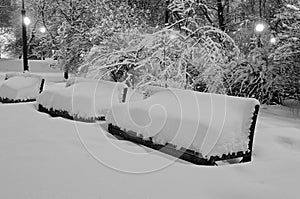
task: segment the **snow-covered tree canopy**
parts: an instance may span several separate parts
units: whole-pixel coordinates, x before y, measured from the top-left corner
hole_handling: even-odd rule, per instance
[[[82,72],[86,72],[88,77],[99,78],[108,78],[114,81],[124,81],[132,87],[143,87],[150,84],[164,87],[193,88],[198,84],[203,83],[207,84],[207,90],[211,92],[224,92],[223,79],[224,73],[230,69],[235,63],[235,59],[239,52],[231,38],[223,32],[213,27],[206,26],[198,29],[188,36],[179,31],[173,30],[168,27],[157,31],[151,34],[147,33],[142,34],[141,32],[135,30],[124,33],[119,33],[105,40],[98,46],[93,48],[89,55],[85,65],[81,69]]]
[[[53,1],[41,0],[26,0],[26,13],[31,17],[33,22],[29,29],[29,52],[41,55],[51,56],[54,52],[60,66],[66,71],[75,73],[79,70],[90,77],[102,77],[111,79],[115,81],[124,81],[133,86],[141,86],[149,84],[187,88],[191,88],[201,91],[224,93],[243,96],[250,96],[254,93],[260,93],[254,97],[263,98],[270,96],[264,101],[269,101],[275,93],[283,93],[290,87],[297,91],[299,79],[299,0],[282,0],[278,1],[268,0],[257,1],[225,0],[97,0],[57,0]],[[20,10],[17,10],[12,18],[15,29],[15,40],[10,42],[8,50],[14,50],[17,54],[21,54],[21,35],[19,20]],[[255,25],[259,22],[265,23],[265,31],[261,33],[255,32]],[[43,25],[46,29],[46,34],[39,34],[37,30]],[[269,42],[272,37],[274,42]],[[295,94],[284,94],[290,96]]]

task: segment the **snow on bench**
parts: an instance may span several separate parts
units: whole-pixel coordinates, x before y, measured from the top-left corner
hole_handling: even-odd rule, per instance
[[[7,73],[5,76],[4,81],[1,81],[0,86],[0,101],[3,103],[9,103],[24,102],[35,101],[40,92],[43,90],[45,80],[41,77],[40,76],[28,73]]]
[[[187,90],[171,89],[165,89],[152,87],[149,92],[150,96],[148,99],[121,104],[114,104],[106,117],[107,123],[109,123],[109,132],[150,147],[163,150],[174,155],[174,151],[179,157],[197,164],[215,164],[216,160],[229,159],[239,157],[247,157],[244,161],[250,161],[252,148],[254,128],[259,107],[259,102],[255,99],[242,98],[222,95],[196,92]],[[186,151],[191,152],[187,155]]]
[[[128,87],[122,83],[113,82],[98,80],[92,80],[80,78],[76,79],[72,79],[67,82],[65,88],[54,89],[50,89],[46,90],[38,97],[37,101],[39,105],[39,109],[40,111],[49,113],[54,116],[61,116],[69,119],[78,120],[89,122],[93,122],[100,119],[103,120],[107,112],[113,104],[117,104],[122,102],[124,97],[124,89]]]

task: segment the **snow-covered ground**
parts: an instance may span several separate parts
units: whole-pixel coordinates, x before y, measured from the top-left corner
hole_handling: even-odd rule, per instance
[[[53,82],[60,82],[64,81],[63,74],[63,72],[59,69],[54,69],[48,66],[55,61],[48,59],[46,60],[29,60],[29,69],[30,73],[36,74],[42,76],[47,80]],[[23,64],[22,59],[0,59],[0,81],[3,74],[4,74],[8,72],[23,72]]]
[[[251,163],[213,167],[197,166],[178,160],[174,161],[171,157],[125,141],[117,140],[106,133],[104,124],[89,124],[71,121],[60,118],[52,118],[46,114],[37,112],[35,103],[8,105],[0,104],[0,198],[29,198],[33,199],[48,198],[70,198],[74,199],[91,198],[214,198],[250,198],[298,198],[300,173],[299,167],[300,161],[300,119],[297,113],[288,113],[285,109],[278,107],[274,108],[266,107],[262,108],[258,121],[254,147],[254,158]]]
[[[23,103],[19,104],[0,104],[0,198],[11,199],[25,198],[36,199],[63,199],[70,198],[74,199],[127,198],[135,199],[166,198],[190,198],[224,199],[259,198],[299,198],[298,186],[300,177],[300,108],[296,109],[285,108],[280,106],[266,106],[261,109],[255,134],[253,162],[246,164],[239,164],[214,167],[197,166],[180,160],[175,160],[169,156],[129,142],[118,140],[107,133],[105,123],[90,124],[72,121],[60,118],[53,118],[36,110],[36,103]],[[62,75],[40,65],[36,67],[42,70],[35,70],[31,63],[32,73],[43,73],[48,76],[53,75],[54,79]],[[0,71],[4,72],[17,70],[4,70],[6,66],[0,61]],[[44,89],[52,88],[54,83],[48,80]],[[55,86],[63,88],[66,83],[61,83]]]
[[[30,72],[37,73],[61,73],[61,70],[59,69],[54,69],[50,67],[49,68],[49,64],[54,63],[56,62],[50,59],[46,59],[48,60],[29,60],[28,63]],[[3,72],[22,72],[23,70],[23,60],[21,59],[0,59],[0,71]]]

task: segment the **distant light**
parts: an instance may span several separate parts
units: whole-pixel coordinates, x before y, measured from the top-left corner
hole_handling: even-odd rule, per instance
[[[24,17],[24,23],[27,27],[31,22],[31,21],[28,17]]]
[[[41,27],[40,30],[41,33],[45,33],[46,32],[46,28],[45,27]]]
[[[257,24],[255,28],[256,32],[263,32],[265,28],[265,25],[261,23]]]
[[[273,36],[270,40],[271,45],[272,44],[275,44],[276,42],[276,38],[274,37]]]

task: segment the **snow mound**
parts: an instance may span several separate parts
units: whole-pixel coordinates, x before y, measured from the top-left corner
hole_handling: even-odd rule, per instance
[[[80,118],[86,120],[98,118],[105,116],[107,112],[113,104],[117,104],[122,102],[124,96],[124,90],[127,86],[125,84],[105,81],[100,81],[93,80],[89,81],[82,81],[70,83],[67,83],[65,88],[50,88],[46,90],[39,96],[37,100],[38,104],[49,110],[54,110],[58,111],[67,112],[71,116],[76,118]]]
[[[150,96],[146,100],[132,101],[122,104],[114,104],[106,117],[107,122],[119,127],[124,130],[129,131],[133,131],[141,135],[146,139],[148,138],[157,144],[163,144],[170,143],[176,146],[178,149],[182,147],[201,153],[204,157],[217,156],[221,156],[224,154],[230,154],[234,152],[247,152],[249,141],[249,129],[252,122],[252,118],[255,108],[260,103],[255,99],[240,98],[215,94],[203,93],[185,90],[173,89],[151,89]]]
[[[42,78],[38,76],[34,75],[26,74],[6,74],[5,81],[3,81],[0,85],[0,98],[5,99],[20,101],[32,100],[36,99],[40,92],[42,82]]]

